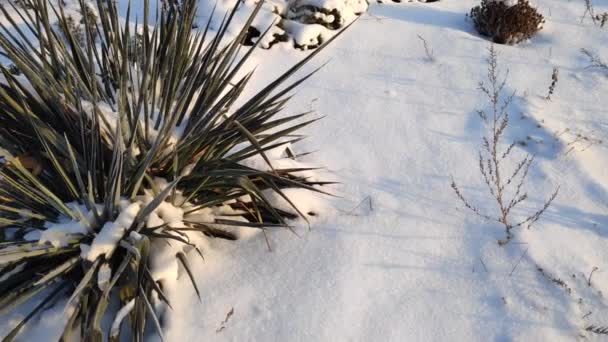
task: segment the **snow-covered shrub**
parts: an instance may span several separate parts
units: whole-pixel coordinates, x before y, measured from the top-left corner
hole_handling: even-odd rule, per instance
[[[336,30],[341,28],[366,11],[368,4],[366,0],[291,0],[287,2],[287,9],[286,18],[304,24],[317,24],[325,27],[331,30]]]
[[[544,22],[544,17],[538,12],[536,8],[532,7],[527,0],[518,0],[515,4],[513,0],[482,0],[480,5],[475,7],[471,11],[470,16],[478,32],[483,35],[491,38],[495,43],[513,45],[525,40],[529,39],[542,29]]]
[[[70,334],[78,334],[82,340],[101,341],[103,337],[117,340],[122,324],[128,322],[133,340],[142,342],[148,317],[163,335],[155,309],[167,302],[164,286],[176,280],[179,266],[184,269],[198,293],[187,255],[192,251],[202,255],[207,237],[234,239],[233,227],[261,229],[287,227],[286,220],[306,216],[287,195],[288,191],[320,191],[316,186],[324,184],[309,177],[311,170],[290,159],[289,163],[274,162],[271,151],[300,139],[296,131],[315,120],[305,120],[305,114],[278,117],[299,80],[286,86],[282,85],[321,49],[315,51],[248,99],[239,100],[252,75],[241,70],[252,49],[237,59],[243,40],[260,4],[233,41],[223,40],[237,9],[233,9],[215,33],[193,31],[197,0],[181,0],[179,8],[164,1],[153,24],[147,14],[156,12],[148,1],[142,3],[145,16],[136,18],[142,26],[126,25],[132,18],[121,19],[114,0],[97,0],[97,20],[84,20],[83,43],[74,34],[63,8],[48,0],[23,0],[31,12],[4,12],[11,17],[0,32],[0,48],[20,72],[19,76],[0,66],[0,224],[0,310],[10,310],[29,300],[34,302],[33,310],[6,337],[13,340],[25,323],[61,296],[68,295],[65,325],[62,340],[71,341]]]
[[[424,3],[431,3],[438,2],[441,0],[416,0],[416,1]],[[403,1],[401,0],[390,0],[393,2],[397,3],[401,3]],[[378,3],[382,4],[384,2],[381,0],[377,0]],[[409,2],[415,1],[413,0],[409,0]]]
[[[339,32],[367,10],[368,6],[367,0],[277,0],[264,3],[260,13],[252,25],[247,38],[245,41],[246,45],[253,45],[258,39],[262,39],[260,46],[264,48],[269,48],[278,43],[283,42],[291,43],[294,47],[305,50],[316,48]],[[202,0],[204,6],[200,17],[205,18],[214,10],[215,0]],[[257,0],[245,0],[239,8],[240,13],[247,13],[251,8],[256,6]],[[262,33],[267,31],[266,35],[262,38]]]

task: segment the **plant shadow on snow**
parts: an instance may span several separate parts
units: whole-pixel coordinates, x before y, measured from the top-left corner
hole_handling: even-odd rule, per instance
[[[567,316],[570,299],[557,287],[542,277],[536,269],[536,264],[526,253],[527,245],[515,243],[501,247],[497,245],[496,240],[501,237],[502,229],[496,225],[475,223],[467,224],[464,236],[454,237],[450,243],[456,243],[469,250],[466,254],[471,257],[462,259],[462,254],[449,256],[442,253],[430,253],[416,244],[408,248],[398,248],[403,255],[402,261],[371,260],[362,264],[367,268],[384,272],[407,272],[412,276],[420,275],[426,279],[432,274],[439,278],[448,278],[450,282],[425,282],[424,287],[415,289],[422,294],[410,293],[404,297],[419,296],[431,296],[439,302],[447,302],[456,298],[472,296],[477,305],[451,305],[429,309],[433,311],[441,311],[453,316],[452,320],[482,325],[493,324],[495,333],[491,341],[510,341],[518,337],[513,335],[513,326],[525,326],[537,328],[562,330],[565,335],[569,333]],[[439,243],[444,237],[429,237]],[[518,310],[512,309],[522,307],[527,309],[523,314]],[[544,315],[549,315],[553,319],[547,320]]]
[[[582,229],[587,230],[604,239],[608,239],[608,230],[605,229],[608,225],[608,215],[594,213],[583,211],[575,207],[560,205],[554,205],[551,209],[547,211],[543,217],[543,219],[549,222],[554,223],[567,228],[577,230]]]
[[[466,21],[463,13],[443,10],[428,4],[410,4],[401,8],[393,5],[381,4],[383,5],[371,6],[368,11],[369,15],[408,22],[462,31],[473,34],[474,30],[472,25]]]
[[[608,203],[608,193],[603,185],[602,185],[590,178],[586,177],[581,180],[583,189],[588,197],[593,199],[597,203]],[[608,212],[608,208],[606,208],[606,212]]]
[[[542,121],[538,121],[534,116],[534,112],[538,110],[537,105],[526,98],[516,96],[508,108],[509,116],[509,124],[506,133],[507,143],[514,143],[525,152],[538,158],[549,160],[556,160],[564,150],[565,146],[549,129],[544,126]],[[477,112],[477,110],[469,113],[466,125],[467,131],[474,132],[483,132],[484,125]],[[504,94],[510,94],[514,91],[505,88]]]
[[[550,47],[555,46],[557,41],[556,40],[552,34],[543,31],[547,28],[544,29],[540,31],[531,38],[527,42],[523,43],[523,46],[533,46],[536,48],[540,48],[541,46],[545,46]]]
[[[361,73],[361,76],[374,81],[390,83],[391,86],[399,86],[404,88],[427,89],[430,91],[436,91],[437,89],[452,92],[461,96],[477,96],[480,92],[475,89],[469,88],[471,87],[440,84],[433,82],[429,82],[424,79],[420,79],[413,77],[406,77],[398,75],[389,71],[384,72],[373,72]],[[414,57],[393,56],[381,55],[384,57],[394,58],[404,62],[419,62],[425,59],[422,55]],[[454,112],[458,112],[456,109]]]
[[[512,326],[527,327],[531,329],[557,331],[565,336],[576,330],[569,322],[573,300],[562,289],[542,276],[537,269],[537,262],[527,253],[528,245],[515,240],[507,246],[498,246],[497,241],[504,235],[504,227],[474,218],[466,219],[464,227],[442,232],[444,228],[455,228],[448,223],[456,221],[453,216],[468,215],[453,210],[453,202],[438,199],[429,194],[391,178],[380,178],[359,186],[368,190],[374,201],[374,210],[361,217],[344,216],[339,220],[369,220],[373,223],[376,217],[381,217],[390,222],[388,231],[379,233],[372,227],[352,230],[336,228],[333,224],[318,231],[329,238],[339,238],[343,236],[362,236],[381,253],[368,255],[360,264],[369,272],[388,274],[405,274],[422,279],[435,279],[439,281],[425,281],[423,286],[403,293],[401,299],[386,305],[404,305],[415,298],[434,297],[438,302],[453,303],[454,298],[472,297],[476,305],[454,305],[434,307],[427,309],[452,316],[451,320],[481,326],[492,325],[494,333],[489,340],[498,341],[509,341],[522,337],[512,330]],[[437,209],[438,216],[408,211],[410,201],[423,205],[427,202]],[[438,231],[430,228],[428,234],[408,233],[407,227],[414,226],[421,222],[439,227]],[[382,195],[393,197],[400,204],[396,207],[384,200],[380,200]],[[436,176],[436,183],[447,183],[447,178]],[[459,251],[457,255],[450,252],[454,245]],[[351,200],[353,208],[359,200]],[[386,253],[390,253],[391,258],[387,260]],[[393,285],[399,287],[398,280]],[[558,219],[562,214],[555,214]],[[585,214],[580,213],[581,220]]]
[[[555,135],[544,126],[542,121],[538,121],[534,116],[534,112],[538,112],[538,105],[528,99],[520,97],[516,97],[511,105],[511,115],[509,128],[507,132],[509,139],[518,144],[522,149],[531,154],[544,159],[551,160],[556,159],[565,148],[564,144],[558,139],[556,139]]]
[[[496,239],[501,237],[502,226],[491,223],[472,223],[466,227],[466,245],[469,249],[467,254],[471,256],[477,256],[478,260],[473,260],[472,280],[478,284],[493,284],[493,286],[485,286],[480,295],[481,307],[488,307],[492,310],[487,314],[461,313],[482,322],[494,323],[499,322],[500,326],[495,341],[510,341],[517,336],[511,336],[513,326],[522,325],[563,330],[564,334],[568,334],[568,308],[571,303],[570,298],[559,288],[545,279],[538,271],[536,262],[528,252],[529,245],[513,240],[509,245],[498,246]],[[525,308],[528,312],[524,313],[512,311],[516,307]],[[554,316],[548,320],[545,315]]]

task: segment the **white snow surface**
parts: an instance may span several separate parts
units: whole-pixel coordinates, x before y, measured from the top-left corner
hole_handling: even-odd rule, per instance
[[[118,311],[114,320],[111,327],[110,334],[111,337],[115,337],[119,335],[121,325],[124,320],[130,313],[133,309],[135,305],[135,299],[132,299],[128,302]]]
[[[298,237],[284,229],[267,233],[273,251],[268,251],[262,232],[242,229],[237,242],[214,239],[207,242],[204,262],[194,255],[190,260],[204,302],[200,304],[187,276],[165,284],[173,308],[165,317],[165,335],[168,341],[540,341],[602,340],[583,329],[590,325],[608,325],[608,231],[608,151],[605,144],[608,108],[608,74],[589,68],[579,48],[588,48],[608,60],[608,33],[584,19],[584,1],[562,0],[532,0],[546,18],[544,29],[530,41],[516,46],[496,46],[502,70],[509,69],[508,91],[517,90],[506,135],[509,142],[526,142],[516,146],[517,152],[537,155],[527,183],[530,201],[517,215],[533,213],[557,185],[561,186],[558,198],[532,229],[517,229],[512,243],[501,248],[497,243],[505,231],[498,225],[478,219],[461,206],[449,185],[453,176],[470,200],[491,212],[492,204],[478,169],[478,153],[484,128],[475,110],[488,105],[476,86],[486,78],[487,40],[477,34],[465,16],[478,0],[443,1],[432,3],[371,4],[366,14],[313,61],[307,71],[327,61],[331,62],[301,87],[285,113],[298,113],[312,108],[326,117],[303,132],[312,137],[294,146],[299,151],[319,151],[303,159],[307,164],[328,166],[324,176],[342,183],[327,189],[338,197],[326,197],[320,215],[309,217],[311,229],[303,222],[294,222]],[[306,55],[280,43],[277,48],[259,52],[248,65],[258,67],[253,83],[261,85]],[[23,336],[24,340],[41,340],[62,321],[61,310],[51,309]],[[545,101],[553,67],[559,67],[559,81],[551,101]],[[435,62],[429,61],[418,35],[423,36],[433,50]],[[5,334],[18,317],[12,316],[0,323],[0,336]],[[594,0],[597,13],[608,12],[608,0]]]
[[[62,223],[48,223],[44,225],[48,228],[44,231],[40,232],[31,232],[40,234],[39,243],[42,244],[47,243],[47,242],[56,247],[63,246],[67,246],[71,235],[85,235],[88,231],[85,224],[81,222],[77,221],[70,221]]]
[[[476,85],[486,79],[487,40],[476,33],[465,15],[478,1],[464,0],[429,3],[375,4],[308,68],[330,61],[328,65],[301,87],[286,113],[312,109],[327,117],[304,132],[312,137],[294,146],[299,151],[319,151],[304,160],[312,164],[328,166],[327,177],[343,184],[329,189],[340,197],[328,199],[322,215],[311,217],[311,231],[302,222],[297,228],[298,237],[285,230],[269,233],[272,251],[265,248],[264,236],[258,233],[236,242],[212,240],[203,261],[192,259],[204,305],[194,305],[196,296],[185,276],[169,291],[174,311],[168,315],[165,334],[168,340],[264,341],[540,341],[602,340],[584,330],[589,324],[606,325],[608,278],[606,167],[608,156],[605,144],[589,144],[577,138],[577,134],[605,140],[608,78],[598,70],[588,69],[579,48],[587,48],[608,58],[608,35],[589,21],[579,22],[584,10],[583,1],[532,0],[548,20],[543,30],[530,41],[517,46],[496,46],[501,69],[510,69],[507,92],[517,90],[506,142],[525,141],[527,146],[517,145],[518,155],[528,152],[537,154],[527,185],[531,201],[517,215],[533,213],[557,185],[561,186],[559,196],[543,218],[530,229],[515,230],[515,241],[502,248],[496,242],[505,235],[502,227],[479,219],[462,207],[449,185],[453,176],[471,200],[491,210],[493,205],[478,170],[478,153],[484,129],[475,111],[488,105]],[[258,53],[257,83],[262,84],[305,55],[284,47]],[[561,70],[553,101],[545,101],[554,65]],[[424,37],[434,52],[435,62],[429,62],[417,34]],[[538,267],[570,287],[570,293],[540,273]],[[608,1],[594,1],[596,12],[608,11]],[[232,307],[235,313],[220,332],[216,332]],[[593,268],[599,267],[588,287],[587,280]]]
[[[130,203],[124,199],[121,203],[121,210],[115,221],[105,223],[99,232],[94,238],[90,247],[83,251],[83,258],[93,262],[100,256],[104,255],[106,259],[109,259],[116,248],[119,242],[123,237],[126,231],[132,224],[141,207],[140,203]]]
[[[86,206],[75,203],[66,203],[67,206],[80,216],[80,220],[76,220],[63,218],[58,223],[46,222],[44,231],[35,230],[26,235],[26,240],[37,240],[40,245],[48,243],[55,247],[67,246],[71,238],[75,235],[86,235],[89,231],[89,224],[93,219],[93,213],[86,208]]]

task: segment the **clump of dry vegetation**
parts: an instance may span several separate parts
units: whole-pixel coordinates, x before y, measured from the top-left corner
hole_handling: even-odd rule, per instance
[[[548,93],[545,99],[549,101],[551,100],[551,96],[554,94],[557,84],[559,77],[559,69],[556,67],[554,67],[552,73],[551,77],[552,81],[549,87]]]
[[[486,95],[490,102],[491,112],[483,110],[478,111],[479,116],[488,128],[488,132],[482,139],[482,148],[479,153],[479,170],[488,189],[497,206],[498,212],[490,214],[483,213],[479,208],[471,203],[463,194],[460,188],[453,179],[451,186],[464,206],[477,215],[487,220],[500,223],[505,228],[506,238],[498,241],[499,245],[506,245],[513,237],[513,229],[526,225],[529,227],[538,220],[549,207],[558,194],[558,187],[537,211],[522,219],[514,218],[514,209],[528,200],[528,194],[524,187],[530,168],[534,160],[534,156],[528,155],[515,162],[515,167],[509,168],[506,164],[513,155],[516,143],[512,143],[503,149],[504,134],[509,124],[509,115],[508,108],[514,97],[514,93],[507,97],[501,103],[501,99],[506,82],[506,78],[500,82],[497,61],[497,54],[493,46],[489,49],[488,68],[489,86],[480,81],[479,89]]]
[[[601,13],[597,14],[596,15],[595,10],[591,2],[591,0],[585,0],[585,11],[582,17],[581,18],[581,24],[587,16],[588,14],[594,24],[594,25],[598,26],[602,28],[605,26],[608,21],[608,12]]]
[[[470,15],[478,32],[483,35],[491,38],[495,43],[513,45],[525,40],[529,39],[541,30],[545,21],[543,15],[538,12],[536,8],[532,7],[527,0],[519,0],[514,6],[509,6],[502,1],[482,0],[481,4],[475,7],[471,10]]]
[[[586,326],[585,330],[592,333],[600,335],[608,335],[608,327],[606,326],[599,326],[591,325],[587,327]]]

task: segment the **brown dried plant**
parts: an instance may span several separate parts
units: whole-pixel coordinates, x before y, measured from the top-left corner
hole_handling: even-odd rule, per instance
[[[605,26],[608,21],[608,12],[600,13],[601,14],[596,14],[593,6],[591,0],[585,0],[585,11],[582,17],[581,18],[581,24],[587,16],[588,15],[592,20],[593,24],[602,28]]]
[[[422,43],[425,51],[426,59],[429,62],[435,62],[435,57],[433,49],[431,48],[426,39],[422,36],[418,34],[417,36],[419,40],[421,40]]]
[[[551,100],[551,97],[554,93],[557,85],[559,74],[559,70],[557,67],[553,67],[553,69],[551,77],[552,81],[549,87],[548,93],[545,99],[549,101]]]
[[[500,82],[496,51],[493,46],[489,49],[488,66],[488,73],[489,85],[480,81],[479,88],[488,98],[491,106],[491,111],[479,110],[478,114],[488,128],[488,132],[482,139],[482,148],[479,153],[479,170],[488,189],[498,208],[498,213],[486,214],[464,197],[460,187],[452,180],[451,186],[464,206],[477,215],[487,220],[500,223],[505,228],[506,238],[498,241],[499,245],[506,245],[513,237],[513,229],[526,225],[529,227],[536,222],[549,207],[558,194],[559,187],[555,189],[553,193],[536,212],[522,219],[513,218],[513,210],[528,199],[528,194],[523,187],[534,159],[532,155],[527,155],[515,163],[515,167],[510,170],[505,164],[511,158],[516,144],[512,143],[505,148],[502,147],[504,138],[504,134],[509,124],[509,117],[508,108],[512,102],[515,95],[514,92],[501,101],[507,77]]]
[[[469,14],[478,32],[483,35],[491,38],[494,43],[512,45],[531,38],[534,35],[541,30],[545,21],[543,15],[538,12],[536,8],[532,7],[527,0],[519,0],[515,5],[509,6],[502,1],[482,0],[480,5],[473,8]]]

